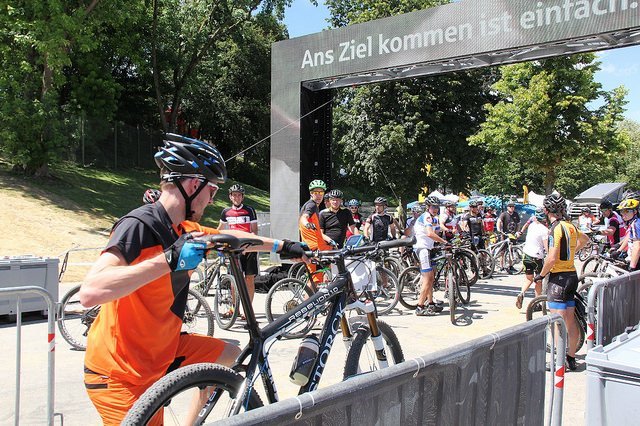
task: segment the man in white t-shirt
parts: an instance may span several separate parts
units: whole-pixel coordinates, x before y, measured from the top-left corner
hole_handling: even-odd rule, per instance
[[[534,281],[534,276],[539,275],[544,263],[545,254],[548,250],[548,239],[549,231],[546,225],[546,216],[543,209],[536,209],[535,216],[535,220],[528,223],[526,237],[523,249],[524,255],[523,261],[527,281],[522,287],[521,292],[517,295],[516,304],[517,309],[521,309],[525,293]],[[535,296],[540,296],[542,289],[542,281],[535,281]]]
[[[435,276],[431,263],[431,252],[435,242],[445,243],[446,241],[437,234],[441,231],[438,219],[439,207],[440,202],[437,197],[429,196],[426,201],[428,210],[417,219],[414,224],[414,233],[416,240],[414,247],[420,261],[421,283],[421,290],[418,299],[415,314],[418,316],[431,316],[435,315],[444,309],[433,300],[433,287]]]

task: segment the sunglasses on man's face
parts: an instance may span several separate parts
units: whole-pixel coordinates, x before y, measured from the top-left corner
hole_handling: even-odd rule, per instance
[[[210,202],[212,202],[213,203],[215,195],[219,189],[219,188],[216,184],[209,182],[207,184],[208,188],[209,187],[211,194],[210,198]]]
[[[310,192],[313,194],[323,194],[326,192],[322,190],[314,190]]]

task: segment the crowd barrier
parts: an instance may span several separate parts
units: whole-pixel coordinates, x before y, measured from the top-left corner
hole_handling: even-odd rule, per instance
[[[540,425],[545,424],[561,425],[566,330],[560,315],[550,315],[425,356],[409,360],[388,368],[352,378],[346,381],[223,420],[215,424],[232,425],[280,425],[292,423],[310,425],[393,425],[442,424]],[[546,331],[551,323],[560,324],[558,338],[557,362],[553,362],[554,382],[549,384],[551,399],[545,414],[545,387]]]
[[[636,325],[640,320],[640,271],[629,274],[609,279],[594,279],[594,283],[589,290],[587,302],[588,328],[587,340],[588,350],[597,345],[608,345],[614,337],[624,332],[627,327]]]
[[[55,323],[57,308],[57,304],[50,293],[42,287],[34,286],[24,286],[22,287],[13,287],[0,289],[0,300],[12,296],[16,296],[16,358],[15,392],[14,413],[14,425],[19,425],[20,419],[21,369],[21,351],[22,335],[21,337],[22,318],[21,299],[30,294],[34,294],[43,298],[47,305],[47,319],[48,329],[47,333],[48,345],[47,384],[46,423],[50,426],[54,425],[54,416],[60,416],[62,422],[62,415],[59,413],[54,413],[55,389]]]

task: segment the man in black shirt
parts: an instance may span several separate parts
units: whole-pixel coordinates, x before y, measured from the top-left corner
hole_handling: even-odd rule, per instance
[[[375,211],[366,221],[364,229],[364,233],[365,237],[369,237],[369,232],[371,228],[371,241],[375,242],[384,241],[389,238],[389,230],[393,239],[396,235],[396,223],[392,216],[386,213],[387,201],[385,197],[377,197],[374,202]]]
[[[519,215],[515,210],[515,203],[511,201],[507,203],[507,211],[503,212],[499,217],[497,223],[497,228],[499,232],[508,233],[515,233],[519,230],[519,226],[521,219]]]
[[[470,236],[472,244],[479,249],[484,249],[484,234],[483,217],[479,212],[478,203],[474,200],[469,202],[470,212],[464,215],[461,219],[461,227],[464,232],[468,232]]]
[[[347,231],[348,230],[355,235],[359,235],[359,232],[355,225],[352,214],[346,209],[342,207],[343,192],[339,190],[335,189],[328,192],[327,196],[329,207],[319,212],[319,222],[323,235],[324,240],[335,247],[342,248],[344,244]]]

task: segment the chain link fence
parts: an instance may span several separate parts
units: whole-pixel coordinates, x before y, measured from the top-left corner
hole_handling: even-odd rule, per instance
[[[66,159],[73,161],[84,166],[94,166],[114,169],[139,168],[155,168],[153,156],[162,142],[162,132],[154,129],[149,129],[139,125],[133,126],[117,121],[113,122],[97,119],[89,119],[81,115],[69,120],[71,141],[66,151]]]

